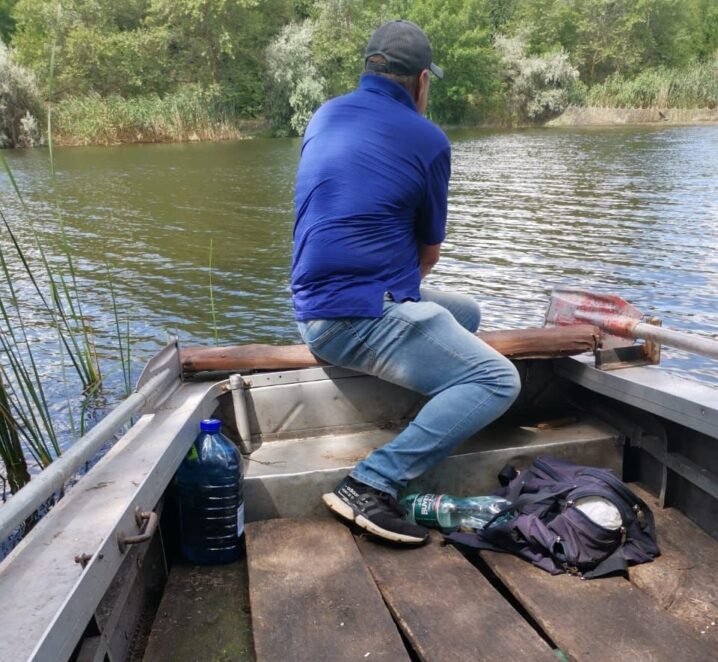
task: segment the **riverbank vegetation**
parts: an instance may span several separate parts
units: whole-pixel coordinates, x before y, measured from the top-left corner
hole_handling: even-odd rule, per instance
[[[12,65],[17,88],[32,91],[35,79],[39,93],[31,94],[11,117],[2,117],[5,144],[33,144],[44,121],[37,99],[49,100],[55,110],[54,123],[58,141],[76,144],[235,137],[242,134],[241,121],[267,119],[275,135],[300,134],[315,108],[326,99],[353,89],[362,66],[362,50],[372,30],[385,19],[403,17],[419,22],[432,39],[436,59],[448,74],[432,88],[430,115],[441,124],[518,123],[541,121],[562,111],[567,104],[715,106],[718,59],[718,6],[714,0],[459,0],[239,0],[61,0],[6,0],[0,8],[0,33],[13,50],[10,58],[0,59],[0,77]],[[56,43],[54,78],[48,75],[51,43]]]

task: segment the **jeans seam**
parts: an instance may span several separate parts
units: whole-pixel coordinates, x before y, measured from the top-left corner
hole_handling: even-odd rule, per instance
[[[367,349],[370,354],[371,369],[373,369],[377,354],[376,350],[359,335],[351,322],[349,322],[348,325],[349,330],[359,343]]]
[[[311,344],[313,346],[320,347],[332,339],[342,331],[344,326],[346,323],[342,320],[336,320],[333,324],[318,337],[309,341],[307,344]]]

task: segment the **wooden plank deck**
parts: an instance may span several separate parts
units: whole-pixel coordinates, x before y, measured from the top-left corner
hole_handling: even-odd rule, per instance
[[[216,566],[175,565],[172,569],[164,594],[154,621],[151,634],[143,658],[147,662],[214,662],[233,660],[253,660],[254,656],[247,584],[246,559],[231,564]]]
[[[384,660],[391,662],[410,659],[384,602],[347,528],[333,519],[309,520],[278,519],[249,523],[246,528],[250,599],[256,656],[259,662],[274,662],[288,660],[312,662],[350,660]]]
[[[440,545],[441,536],[437,533],[430,544],[415,549],[387,546],[359,537],[357,544],[392,614],[421,660],[440,660],[502,662],[513,659],[540,661],[556,660],[553,650],[521,616],[454,547]]]
[[[710,640],[718,652],[718,543],[674,508],[660,509],[655,497],[635,485],[630,486],[652,508],[655,518],[661,557],[657,562],[637,566],[631,569],[631,582],[650,595],[661,607],[673,615],[703,639]],[[713,659],[718,659],[717,651]]]
[[[652,563],[632,568],[630,581],[617,577],[586,581],[567,575],[552,576],[512,556],[487,552],[476,556],[478,567],[453,547],[442,546],[438,534],[423,548],[392,547],[352,534],[344,524],[333,519],[274,519],[247,525],[247,559],[253,640],[242,633],[245,649],[229,657],[234,660],[285,661],[408,660],[436,661],[549,660],[562,655],[574,661],[705,661],[717,659],[715,618],[718,599],[718,545],[679,513],[654,508],[663,555]],[[224,604],[233,595],[242,594],[236,580],[211,580],[212,590],[202,593],[199,607],[196,593],[178,612],[196,614],[178,622],[186,634],[200,627],[205,630],[202,660],[230,659],[225,655],[238,622],[220,614],[212,617],[209,606],[246,614],[246,606]],[[160,651],[181,650],[180,637],[167,631],[164,637],[174,639],[174,649],[166,648],[155,634],[144,659],[198,659],[187,647],[183,656],[162,657]],[[224,593],[225,602],[211,596],[212,591]],[[161,606],[159,619],[168,619]],[[650,495],[640,494],[652,504]]]

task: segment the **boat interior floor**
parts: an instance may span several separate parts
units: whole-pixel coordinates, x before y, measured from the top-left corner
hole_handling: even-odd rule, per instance
[[[444,544],[438,532],[424,547],[404,548],[378,543],[332,518],[276,518],[248,523],[246,530],[247,556],[235,564],[215,567],[173,566],[143,659],[154,662],[169,660],[304,660],[308,661],[367,660],[559,660],[713,660],[718,649],[718,548],[714,540],[674,509],[659,509],[654,498],[636,484],[630,486],[653,506],[662,555],[652,563],[631,567],[629,579],[612,577],[588,581],[569,575],[552,576],[511,555],[471,551],[465,553]]]

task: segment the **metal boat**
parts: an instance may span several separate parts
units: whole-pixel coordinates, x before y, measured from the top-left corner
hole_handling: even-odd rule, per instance
[[[465,443],[440,465],[409,486],[415,491],[463,494],[487,494],[497,486],[496,474],[507,463],[522,467],[539,455],[563,456],[581,464],[609,467],[653,496],[663,554],[642,575],[633,568],[630,582],[620,578],[582,582],[574,577],[551,577],[519,560],[489,553],[467,559],[434,541],[422,550],[398,551],[352,536],[322,506],[320,498],[372,449],[384,444],[411,419],[423,401],[418,395],[372,377],[330,366],[225,374],[207,373],[188,379],[183,374],[178,345],[173,341],[147,364],[133,396],[53,466],[0,509],[0,534],[5,535],[63,486],[116,430],[125,430],[110,450],[84,474],[0,565],[0,594],[4,603],[0,631],[0,660],[138,660],[137,638],[151,641],[145,659],[157,659],[163,649],[167,659],[200,659],[154,642],[147,625],[164,613],[159,605],[167,577],[173,573],[172,478],[196,435],[200,419],[216,415],[244,453],[248,559],[236,582],[246,582],[247,563],[252,613],[244,615],[251,627],[246,659],[274,660],[283,647],[282,659],[498,659],[496,640],[525,659],[677,659],[710,659],[717,649],[718,557],[718,389],[650,365],[601,371],[590,356],[517,360],[523,386],[518,402],[498,421]],[[325,567],[324,591],[343,591],[347,575],[330,573],[333,531],[342,531],[341,553],[366,563],[360,582],[372,582],[376,605],[357,616],[354,603],[333,600],[338,622],[323,630],[315,612],[327,606],[297,594],[306,582],[320,581],[309,568]],[[476,592],[449,603],[474,580],[502,602],[519,623],[509,631],[462,625],[463,610]],[[455,577],[469,570],[477,576],[443,594],[426,578],[410,589],[390,554],[400,557],[420,575],[424,570]],[[444,643],[421,622],[428,617],[408,599],[428,589],[434,591]],[[378,644],[365,634],[361,622],[384,617],[371,631],[395,630]],[[290,644],[291,632],[311,632],[307,642]],[[290,556],[272,561],[271,544],[279,555],[285,540]],[[542,602],[532,594],[537,588],[558,593]],[[651,608],[640,614],[631,600],[641,598]],[[566,610],[563,618],[552,618],[550,602]],[[284,576],[287,562],[307,570]],[[319,530],[327,545],[310,541]],[[205,660],[222,658],[207,648]],[[485,609],[470,612],[480,621]]]

